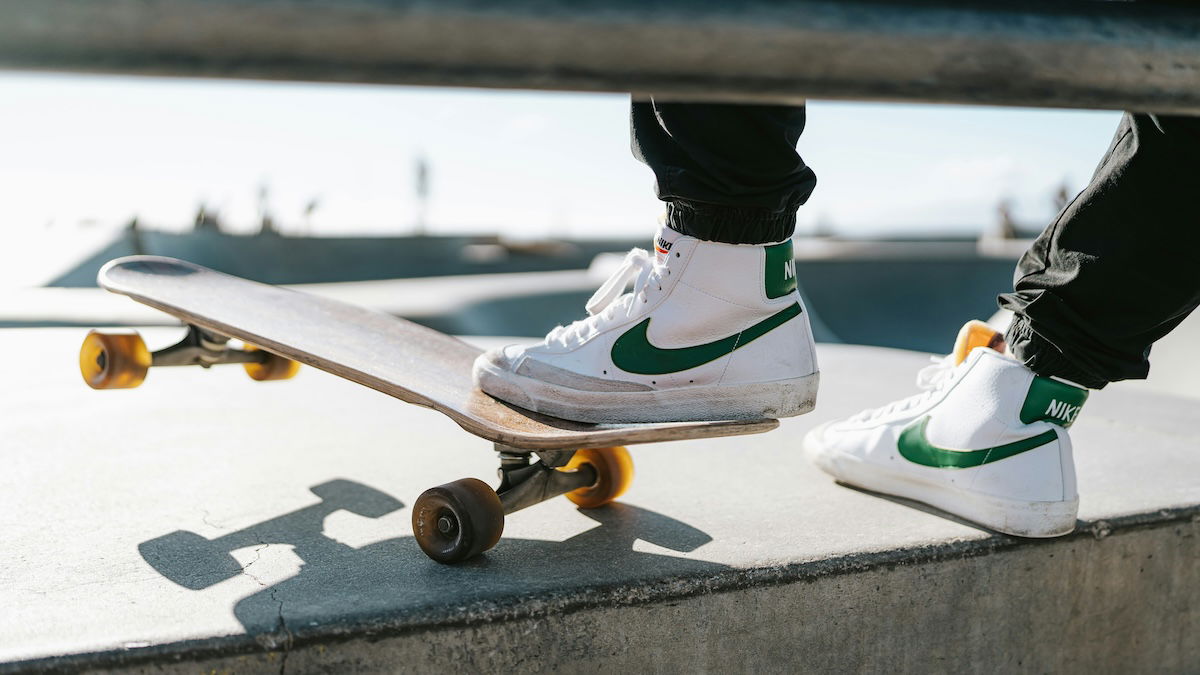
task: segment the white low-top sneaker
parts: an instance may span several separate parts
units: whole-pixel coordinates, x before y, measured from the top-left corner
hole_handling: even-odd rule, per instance
[[[767,245],[733,245],[699,240],[662,227],[655,241],[656,255],[635,248],[586,304],[587,318],[553,329],[542,342],[528,347],[510,346],[484,353],[475,362],[474,375],[479,388],[497,398],[534,411],[582,422],[618,423],[786,417],[808,412],[814,406],[819,376],[809,321],[797,289],[791,241]]]
[[[923,393],[813,429],[804,439],[805,449],[815,464],[842,483],[915,500],[1001,532],[1028,537],[1051,537],[1070,533],[1075,527],[1078,504],[1071,440],[1067,432],[1087,398],[1088,390],[1061,380],[1038,376],[1019,362],[985,345],[1004,346],[1001,338],[983,323],[973,322],[961,331],[954,353],[921,371],[917,379]]]

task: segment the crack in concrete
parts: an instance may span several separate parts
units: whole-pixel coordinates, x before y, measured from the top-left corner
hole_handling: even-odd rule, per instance
[[[263,542],[259,542],[263,545],[254,550],[255,558],[243,566],[242,565],[241,573],[249,577],[261,586],[265,588],[268,585],[255,575],[248,571],[250,567],[261,560],[262,555],[262,551],[269,547],[271,543]]]
[[[285,621],[283,610],[284,602],[276,597],[277,588],[272,588],[270,592],[272,601],[277,602],[278,606],[277,623],[277,631],[282,631],[285,637],[282,643],[282,654],[279,673],[281,675],[285,675],[287,662],[293,642],[293,636]]]
[[[202,515],[201,519],[203,523],[215,529],[220,530],[225,530],[229,528],[218,525],[210,521],[209,518],[211,514],[208,510],[201,507]]]
[[[278,605],[276,626],[274,631],[257,639],[268,651],[281,647],[280,675],[284,675],[287,661],[293,642],[293,635],[286,623],[283,610],[284,602],[276,597],[277,589],[272,586],[269,590],[271,600]],[[255,549],[255,558],[242,567],[242,574],[250,578],[264,588],[268,588],[268,584],[248,570],[262,558],[262,551],[271,545],[267,542],[259,542],[263,545]],[[277,639],[281,634],[283,639]]]

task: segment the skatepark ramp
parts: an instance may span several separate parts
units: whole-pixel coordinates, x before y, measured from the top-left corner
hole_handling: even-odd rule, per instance
[[[911,393],[911,376],[928,361],[923,354],[870,347],[821,345],[822,386],[817,409],[767,434],[632,447],[638,477],[618,504],[582,511],[560,498],[512,515],[498,547],[466,565],[442,566],[427,559],[410,536],[411,503],[425,487],[465,476],[491,477],[497,466],[491,447],[438,415],[309,368],[289,382],[254,383],[235,367],[154,370],[140,389],[95,393],[80,381],[74,357],[82,329],[0,329],[0,346],[14,355],[0,404],[6,462],[0,583],[0,672],[413,672],[518,670],[533,672],[1189,672],[1200,660],[1200,438],[1193,423],[1196,402],[1118,385],[1094,393],[1073,431],[1082,500],[1077,532],[1057,540],[1025,540],[992,533],[918,505],[838,486],[802,458],[799,438],[815,424]],[[178,328],[145,331],[152,345],[178,338]]]
[[[241,277],[272,284],[328,283],[409,278],[556,271],[586,268],[597,255],[645,245],[643,238],[514,240],[494,235],[330,236],[293,236],[269,230],[252,234],[233,234],[211,229],[175,232],[125,227],[111,241],[59,273],[45,285],[53,287],[96,288],[97,273],[108,260],[129,255],[157,255],[181,259]]]
[[[658,96],[718,100],[794,101],[805,97],[1166,111],[1200,111],[1200,17],[1183,3],[902,0],[754,0],[732,3],[715,0],[508,0],[504,2],[393,0],[226,0],[216,3],[199,0],[10,0],[0,5],[0,67],[147,74],[654,93]]]

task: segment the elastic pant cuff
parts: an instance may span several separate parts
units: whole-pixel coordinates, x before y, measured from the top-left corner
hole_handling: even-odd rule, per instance
[[[796,226],[796,208],[791,208],[781,212],[758,208],[733,207],[677,200],[668,202],[666,223],[670,228],[683,234],[703,240],[733,244],[760,244],[780,242],[791,238]]]
[[[1044,377],[1057,377],[1090,389],[1101,389],[1108,384],[1107,380],[1086,371],[1074,363],[1055,346],[1037,333],[1030,324],[1027,317],[1016,315],[1005,335],[1009,352],[1037,374]]]

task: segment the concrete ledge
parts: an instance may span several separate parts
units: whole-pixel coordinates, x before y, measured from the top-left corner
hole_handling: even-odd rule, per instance
[[[1095,523],[1069,537],[1044,544],[1004,537],[858,555],[774,568],[683,575],[652,584],[621,585],[533,598],[515,597],[405,616],[367,618],[313,628],[282,626],[275,632],[13,663],[0,671],[121,669],[136,672],[253,672],[276,668],[301,672],[331,672],[525,669],[530,672],[761,672],[828,671],[953,672],[973,671],[1132,672],[1147,669],[1181,673],[1200,660],[1200,614],[1194,605],[1200,578],[1200,509],[1190,508]]]
[[[822,348],[823,384],[818,410],[768,435],[636,447],[639,477],[622,504],[585,513],[560,499],[511,516],[498,548],[472,564],[446,568],[426,560],[410,537],[405,507],[377,518],[351,514],[351,498],[314,512],[312,488],[338,478],[408,501],[426,487],[467,475],[488,477],[496,467],[487,446],[433,414],[314,371],[288,383],[253,384],[235,369],[155,371],[139,390],[95,393],[78,384],[71,353],[83,330],[0,330],[0,346],[28,357],[15,364],[18,386],[3,393],[0,434],[9,446],[0,556],[0,605],[17,609],[0,615],[0,671],[61,670],[304,672],[476,670],[793,672],[797,670],[932,671],[1186,671],[1200,660],[1200,443],[1190,421],[1196,403],[1117,387],[1096,393],[1074,430],[1082,498],[1080,530],[1070,537],[1041,543],[996,535],[922,507],[837,486],[804,462],[797,449],[800,436],[815,423],[906,394],[925,356],[893,350],[834,346]],[[149,545],[176,531],[192,532],[237,559],[232,569],[214,565],[203,547],[169,557]]]

